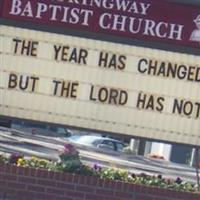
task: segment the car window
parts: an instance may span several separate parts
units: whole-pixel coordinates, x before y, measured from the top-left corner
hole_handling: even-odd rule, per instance
[[[56,129],[56,133],[61,134],[66,134],[67,133],[66,129],[61,127],[57,127]]]
[[[116,145],[117,151],[121,151],[119,152],[123,151],[124,145],[121,143],[116,143]]]
[[[44,124],[40,124],[28,122],[24,122],[24,127],[28,127],[35,128],[47,129],[47,126]]]
[[[110,149],[115,150],[115,147],[113,142],[108,140],[103,140],[101,144],[107,145]]]
[[[102,140],[94,140],[92,143],[93,145],[97,147],[98,145],[102,143]]]
[[[60,127],[56,127],[52,126],[53,127],[49,127],[49,131],[50,130],[56,133],[61,134],[65,134],[66,132],[64,128]]]
[[[49,130],[54,132],[58,134],[59,135],[71,136],[72,134],[68,129],[61,127],[53,127],[55,126],[51,127],[50,126]]]

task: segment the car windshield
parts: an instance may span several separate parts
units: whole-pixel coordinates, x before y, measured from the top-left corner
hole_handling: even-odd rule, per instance
[[[62,127],[58,127],[50,126],[49,129],[50,130],[59,134],[64,134],[68,133],[67,129]]]

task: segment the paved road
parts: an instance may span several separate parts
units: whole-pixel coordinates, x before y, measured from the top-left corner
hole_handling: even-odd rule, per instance
[[[79,150],[82,161],[88,164],[98,163],[101,165],[106,167],[109,166],[126,169],[134,173],[139,173],[144,172],[152,175],[161,174],[166,177],[171,178],[181,177],[184,180],[196,183],[196,173],[194,168],[184,165],[177,164],[166,161],[148,158],[140,156],[133,156],[117,153],[110,153],[101,151],[94,149],[92,150],[82,146],[78,146],[78,150]],[[26,133],[15,131],[10,131],[10,129],[5,129],[0,127],[0,151],[10,153],[18,152],[26,156],[34,155],[39,157],[46,158],[54,160],[58,160],[58,150],[61,149],[66,141],[62,138],[49,137],[38,135],[34,135]]]

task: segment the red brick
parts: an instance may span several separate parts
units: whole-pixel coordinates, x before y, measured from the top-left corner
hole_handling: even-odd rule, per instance
[[[17,176],[15,175],[14,175],[7,174],[3,175],[3,180],[8,181],[16,181],[17,180]]]
[[[200,192],[199,194],[187,193],[183,193],[184,197],[183,196],[184,200],[186,199],[193,200],[198,200],[196,199],[200,200]]]
[[[74,175],[73,174],[65,173],[62,175],[62,181],[64,181],[72,183],[74,179]]]
[[[5,172],[6,168],[6,165],[5,164],[1,164],[0,162],[0,171],[1,173]]]
[[[56,195],[45,193],[45,198],[42,200],[57,200],[57,197],[59,196]]]
[[[46,192],[50,194],[60,195],[64,195],[65,193],[63,189],[61,189],[50,187],[52,188],[46,188]]]
[[[73,182],[77,184],[79,179],[79,176],[77,175],[73,175]]]
[[[6,185],[2,186],[0,188],[0,193],[7,194],[12,193],[10,192],[14,192],[16,191],[12,189],[7,187]]]
[[[0,188],[4,186],[5,185],[6,185],[5,181],[1,180],[0,181]]]
[[[164,197],[152,196],[154,197],[153,200],[166,200]],[[167,200],[178,200],[179,199],[175,199],[172,198],[170,199]],[[149,196],[149,198],[150,198],[150,197]],[[140,199],[139,198],[139,200],[140,200]]]
[[[141,193],[145,194],[146,193],[147,193],[149,188],[147,186],[143,185],[141,189]]]
[[[8,191],[4,197],[5,200],[9,200],[14,199],[15,200],[16,198],[15,199],[16,195],[16,194],[13,190],[12,192],[9,193]]]
[[[37,177],[39,178],[43,177],[41,178],[48,178],[48,171],[47,170],[37,169],[36,174]]]
[[[150,199],[153,199],[152,196],[149,196],[148,194],[136,194],[135,197],[136,200],[150,200]],[[163,198],[163,197],[162,197]],[[164,200],[164,199],[163,200]]]
[[[56,200],[74,200],[74,198],[70,197],[66,197],[58,196],[57,195]],[[48,199],[47,198],[47,200],[48,200]]]
[[[45,187],[32,185],[28,185],[28,191],[42,192],[45,192]]]
[[[97,187],[98,181],[99,178],[91,176],[89,176],[85,178],[85,182],[86,180],[85,184],[89,186],[92,186],[96,185]]]
[[[12,169],[12,166],[8,164],[6,164],[6,170],[5,168],[6,173],[11,173]]]
[[[110,189],[111,190],[102,189],[98,189],[97,187],[96,192],[96,194],[100,195],[109,196],[113,196],[114,195],[114,191]]]
[[[195,194],[191,196],[191,200],[199,200],[200,198],[200,192],[199,194]]]
[[[118,191],[122,191],[123,189],[123,182],[119,181],[114,182],[115,184],[116,185],[112,187],[118,190]]]
[[[20,175],[24,175],[24,167],[18,167],[17,174]]]
[[[115,192],[115,197],[125,198],[129,199],[130,197],[130,200],[133,196],[133,193],[121,192]]]
[[[96,177],[90,176],[86,177],[88,176],[85,176],[85,185],[92,186],[94,187],[97,183],[98,182]]]
[[[116,188],[116,184],[120,187],[117,187],[117,189],[121,189],[122,185],[122,182],[118,182],[117,180],[117,182],[112,180],[106,179],[108,180],[104,179],[104,182],[103,187],[106,188],[111,188],[115,189]]]
[[[54,173],[56,172],[52,171],[48,171],[48,179],[53,179],[54,177]]]
[[[110,186],[110,180],[108,179],[104,179],[104,185],[102,185],[106,188],[109,188]]]
[[[127,192],[128,190],[128,192],[133,191],[133,185],[128,183],[123,183],[122,186],[122,190],[123,192]]]
[[[126,199],[114,197],[109,196],[109,199],[104,198],[106,199],[104,200],[128,200]],[[128,199],[131,200],[137,200],[135,199]]]
[[[24,169],[24,175],[26,176],[30,176],[31,169],[27,167],[25,168]]]
[[[4,180],[4,179],[3,176],[4,178],[5,173],[1,173],[0,171],[0,180]]]
[[[71,197],[73,197],[76,198],[74,197],[79,198],[83,198],[84,195],[86,195],[82,192],[80,192],[68,190],[66,192],[65,190],[65,195]],[[95,200],[96,200],[96,199],[95,198]]]
[[[56,186],[56,182],[54,180],[44,179],[37,179],[37,183],[38,185],[47,186]]]
[[[71,184],[63,182],[57,182],[57,183],[56,187],[59,188],[71,190],[74,190],[75,189],[75,185],[73,184]]]
[[[31,176],[35,177],[36,175],[37,170],[33,168],[30,168],[30,176]]]
[[[107,198],[105,198],[101,195],[100,195],[86,194],[85,200],[105,200],[103,199],[107,200]]]
[[[185,194],[185,196],[179,199],[184,200],[189,200],[187,199],[192,200],[192,196],[188,195],[190,194]]]
[[[54,180],[58,180],[59,181],[62,175],[62,173],[58,172],[54,172],[54,177],[53,178]]]
[[[96,186],[99,187],[103,187],[104,185],[104,179],[97,179],[98,182],[97,182]]]
[[[81,184],[85,185],[86,183],[86,179],[90,179],[85,176],[80,175],[78,181],[79,184]]]
[[[139,193],[142,191],[142,186],[140,185],[135,184],[135,190],[138,194]]]
[[[45,193],[41,192],[34,192],[35,199],[39,200],[38,199],[44,200],[46,195]]]
[[[84,192],[89,193],[94,193],[95,191],[95,187],[81,186],[77,185],[76,187],[76,191]]]
[[[19,197],[35,197],[35,193],[36,195],[37,193],[33,191],[22,190],[18,190],[16,195]]]
[[[33,184],[37,181],[35,180],[37,179],[29,177],[19,176],[18,179],[19,182],[27,184],[31,184],[29,183]]]
[[[156,189],[148,188],[146,189],[146,193],[154,195],[154,194],[159,196],[163,196],[163,194],[167,191],[165,189],[161,188],[157,190]],[[171,192],[170,193],[167,189],[168,193],[168,196],[170,196]]]
[[[16,165],[12,165],[11,168],[11,173],[13,174],[17,174],[18,167]]]
[[[26,185],[21,183],[15,182],[8,182],[8,188],[17,189],[25,189],[26,187]]]

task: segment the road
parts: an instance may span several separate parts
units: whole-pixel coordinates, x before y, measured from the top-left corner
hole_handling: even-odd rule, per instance
[[[85,147],[81,146],[77,146],[82,161],[86,164],[92,165],[95,163],[97,163],[103,167],[110,167],[108,166],[119,168],[126,169],[134,173],[144,173],[152,175],[156,175],[160,174],[167,178],[174,178],[179,177],[186,181],[196,183],[196,173],[195,169],[186,165],[182,165],[162,160],[154,159],[146,158],[148,157],[130,155],[119,153],[114,153],[104,152],[101,150],[93,149],[89,149]],[[61,149],[66,142],[63,138],[50,137],[38,135],[34,135],[17,131],[10,131],[10,129],[0,128],[0,152],[13,153],[17,152],[25,156],[29,156],[34,155],[38,157],[54,160],[58,160],[58,150]]]

